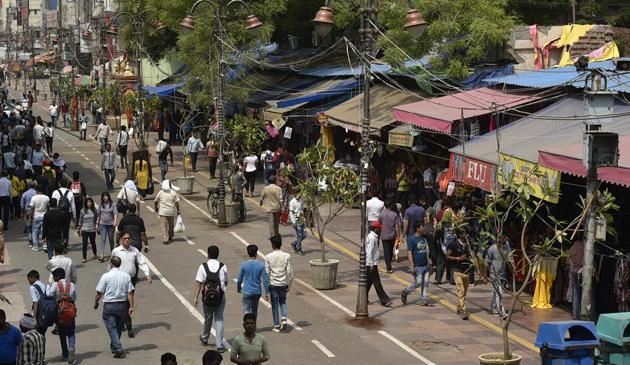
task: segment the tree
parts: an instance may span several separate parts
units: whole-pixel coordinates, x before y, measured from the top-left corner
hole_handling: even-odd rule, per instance
[[[350,168],[336,168],[333,161],[334,151],[333,147],[314,146],[306,149],[296,157],[301,170],[298,174],[297,194],[301,199],[305,207],[312,212],[317,236],[320,243],[321,255],[321,263],[327,262],[325,251],[324,236],[327,225],[351,206],[359,194],[360,180],[358,174]]]
[[[246,115],[238,114],[226,122],[226,127],[229,132],[228,138],[229,138],[231,145],[238,147],[240,146],[242,151],[247,154],[257,154],[261,149],[262,145],[269,137],[269,136],[265,128],[266,123],[250,114]]]
[[[519,263],[515,258],[516,248],[500,253],[508,271],[515,273],[519,264],[523,264],[527,270],[523,280],[520,284],[513,278],[510,289],[505,288],[504,277],[497,272],[487,277],[482,264],[476,259],[474,263],[486,280],[490,281],[495,291],[507,293],[511,300],[506,314],[499,316],[501,324],[504,350],[502,359],[512,359],[509,338],[509,327],[517,306],[524,304],[520,297],[535,278],[535,268],[546,258],[556,259],[567,254],[563,251],[571,241],[570,233],[580,228],[589,204],[597,204],[596,214],[607,221],[610,228],[612,221],[611,212],[620,208],[614,203],[615,199],[608,191],[599,194],[596,202],[585,203],[583,199],[579,205],[579,214],[570,222],[556,218],[545,201],[533,197],[533,188],[528,182],[530,178],[545,181],[542,173],[535,169],[522,180],[516,180],[513,173],[508,178],[501,192],[491,194],[488,205],[476,208],[473,216],[478,219],[481,227],[479,232],[481,248],[488,248],[492,243],[504,239],[504,226],[508,220],[517,220],[521,232],[517,247],[523,254],[523,261]],[[546,227],[548,233],[541,241],[531,245],[533,250],[528,250],[527,234],[533,224]],[[547,186],[544,195],[549,196],[555,193]],[[504,296],[500,296],[500,307],[503,308]]]
[[[386,36],[379,35],[378,43],[384,51],[384,60],[398,66],[406,59],[404,52],[413,58],[418,58],[433,51],[441,57],[435,57],[434,63],[441,68],[446,69],[449,77],[456,79],[462,79],[469,75],[469,66],[477,61],[483,60],[488,50],[494,47],[501,47],[509,38],[514,19],[506,13],[507,0],[480,0],[476,1],[464,0],[413,0],[414,4],[428,23],[427,29],[418,40],[414,40],[404,28],[405,15],[408,8],[408,0],[386,0],[378,2],[378,24]],[[331,6],[335,15],[335,25],[351,37],[358,26],[357,13],[361,0],[331,0]]]

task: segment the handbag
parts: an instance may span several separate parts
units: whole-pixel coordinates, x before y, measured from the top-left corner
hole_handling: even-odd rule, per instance
[[[116,208],[119,214],[120,213],[124,214],[126,213],[128,209],[129,203],[127,195],[127,191],[126,188],[123,188],[124,196],[124,200],[120,199],[118,200],[116,204]]]
[[[154,193],[154,185],[152,181],[150,179],[149,182],[147,189],[147,193],[150,195]]]

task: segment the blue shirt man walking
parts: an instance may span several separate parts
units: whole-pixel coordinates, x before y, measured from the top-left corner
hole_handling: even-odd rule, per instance
[[[243,294],[242,302],[244,313],[252,313],[257,316],[258,305],[260,298],[264,291],[265,300],[269,300],[268,296],[269,286],[269,278],[265,269],[265,265],[257,260],[258,247],[255,245],[247,245],[248,259],[240,264],[240,267],[237,280],[237,291]]]

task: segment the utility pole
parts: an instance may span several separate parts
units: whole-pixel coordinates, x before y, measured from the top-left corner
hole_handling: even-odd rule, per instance
[[[576,22],[576,0],[571,0],[572,14],[572,24],[575,24]]]

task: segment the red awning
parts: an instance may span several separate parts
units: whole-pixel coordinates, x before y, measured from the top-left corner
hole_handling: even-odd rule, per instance
[[[538,162],[541,166],[552,168],[575,176],[586,177],[587,173],[582,161],[583,144],[575,144],[566,146],[560,146],[552,148],[548,148],[543,151],[539,151]],[[619,158],[618,167],[599,167],[597,170],[599,180],[614,184],[630,187],[630,135],[619,136]]]
[[[447,134],[451,134],[453,123],[462,119],[462,111],[464,119],[478,117],[492,113],[495,107],[499,111],[516,107],[539,99],[539,97],[515,92],[504,92],[500,90],[487,88],[477,89],[413,103],[396,106],[393,111],[395,120],[415,125],[425,129]]]

